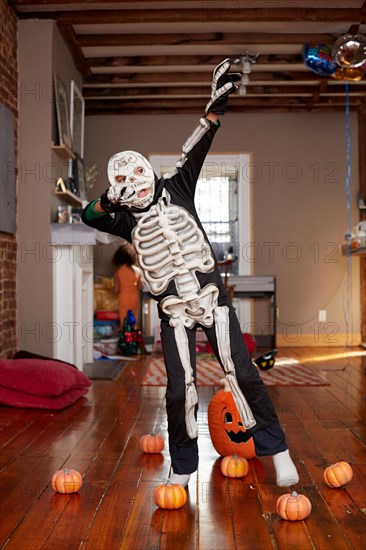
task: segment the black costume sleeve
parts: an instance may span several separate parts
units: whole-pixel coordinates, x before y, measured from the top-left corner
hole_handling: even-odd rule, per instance
[[[115,212],[113,216],[107,213],[98,216],[97,217],[93,208],[94,200],[84,208],[82,215],[82,220],[86,225],[107,233],[118,236],[130,242],[131,242],[131,232],[133,228],[132,220],[129,214],[125,212]]]
[[[217,130],[220,126],[219,122],[216,124],[206,119],[205,119],[209,124],[208,130],[204,134],[193,146],[186,154],[182,167],[178,161],[176,171],[170,178],[170,185],[174,186],[174,190],[179,194],[182,193],[182,197],[190,197],[193,201],[197,182],[200,172]]]

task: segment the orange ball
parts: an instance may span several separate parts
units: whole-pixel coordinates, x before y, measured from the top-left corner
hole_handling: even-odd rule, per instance
[[[69,468],[65,468],[54,473],[51,480],[51,485],[54,490],[59,493],[73,493],[78,491],[82,485],[82,478],[81,474],[77,471]]]
[[[178,509],[182,507],[186,502],[187,498],[187,494],[185,488],[178,484],[167,485],[165,484],[161,484],[154,489],[153,495],[153,499],[156,505],[163,509]]]
[[[159,453],[163,450],[165,445],[164,438],[160,435],[150,434],[146,434],[141,437],[140,442],[140,449],[145,453]]]
[[[335,488],[339,488],[347,483],[351,480],[353,476],[353,472],[351,466],[346,462],[338,462],[326,468],[324,472],[324,479],[326,483],[329,487]]]
[[[243,457],[237,456],[239,455],[233,454],[235,455],[224,457],[221,463],[221,471],[224,476],[232,478],[239,478],[243,477],[248,474],[249,466],[248,461]]]
[[[309,516],[312,508],[311,502],[305,495],[299,494],[294,491],[290,494],[285,494],[278,498],[276,505],[276,510],[278,515],[283,519],[293,521],[302,520]]]

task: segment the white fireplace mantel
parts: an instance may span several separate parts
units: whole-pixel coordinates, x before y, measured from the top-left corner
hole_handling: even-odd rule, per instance
[[[86,226],[71,229],[74,224],[52,224],[53,299],[54,339],[54,357],[75,364],[81,371],[85,363],[92,362],[93,358],[93,247],[95,243],[95,232]],[[60,229],[53,226],[66,225],[68,226]]]
[[[96,245],[96,230],[82,223],[51,223],[51,242],[55,244],[64,245]]]

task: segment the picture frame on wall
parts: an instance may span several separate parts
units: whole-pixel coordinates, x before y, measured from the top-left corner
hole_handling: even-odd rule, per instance
[[[69,216],[69,222],[73,224],[76,223],[82,223],[82,216],[83,208],[73,207],[70,206],[69,209],[70,209]]]
[[[85,102],[81,92],[73,79],[70,84],[70,121],[71,137],[73,145],[73,150],[80,158],[84,159],[84,124],[85,106]]]
[[[71,150],[73,149],[70,126],[69,105],[67,89],[64,83],[56,73],[54,73],[54,89],[56,112],[57,124],[59,140],[59,145],[61,146],[65,145]]]
[[[0,170],[1,174],[0,181],[0,231],[5,233],[16,234],[16,155],[15,126],[14,113],[0,101]]]
[[[85,171],[84,160],[77,154],[75,154],[75,158],[72,162],[73,174],[73,178],[78,195],[81,200],[86,200],[86,190]]]

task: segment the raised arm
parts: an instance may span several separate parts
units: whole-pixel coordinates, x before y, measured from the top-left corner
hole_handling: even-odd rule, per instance
[[[130,240],[133,227],[132,218],[125,213],[129,208],[134,207],[138,210],[145,210],[151,203],[154,197],[155,184],[158,180],[148,160],[139,153],[132,151],[123,151],[113,156],[108,163],[108,177],[111,185],[108,190],[84,209],[82,216],[84,223],[98,229]],[[183,145],[181,159],[177,162],[175,171],[165,177],[170,179],[169,185],[173,185],[186,197],[193,197],[198,177],[214,136],[219,126],[218,116],[225,114],[229,95],[237,88],[235,82],[241,78],[240,73],[230,73],[230,60],[226,59],[214,69],[211,91],[211,97],[205,108],[205,113],[194,132]]]
[[[175,185],[181,186],[184,193],[193,196],[195,189],[198,177],[217,130],[220,125],[219,120],[219,116],[224,114],[226,110],[229,95],[235,91],[237,87],[235,82],[241,79],[240,73],[230,73],[230,60],[226,59],[214,69],[211,90],[211,97],[205,108],[205,116],[201,118],[198,125],[192,134],[183,145],[181,157],[176,164],[176,169],[165,177],[172,178]]]

